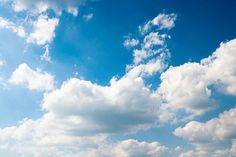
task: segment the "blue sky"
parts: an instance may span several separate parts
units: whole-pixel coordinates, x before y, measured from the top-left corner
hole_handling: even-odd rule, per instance
[[[234,157],[236,153],[236,125],[234,121],[236,117],[236,65],[236,35],[235,8],[236,2],[232,0],[222,1],[217,0],[213,2],[204,0],[195,1],[159,0],[137,0],[133,1],[117,0],[61,0],[0,0],[0,152],[0,156],[15,157],[21,156],[28,157],[77,157],[81,156],[94,157],[167,157],[190,157],[227,156]]]

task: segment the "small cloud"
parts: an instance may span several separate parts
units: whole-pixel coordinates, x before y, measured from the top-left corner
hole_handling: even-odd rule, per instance
[[[127,37],[126,37],[125,41],[123,43],[124,47],[129,48],[131,48],[137,46],[139,44],[139,40],[138,39],[130,38],[129,36]]]
[[[84,15],[83,18],[85,21],[89,21],[93,18],[94,14],[92,13],[91,13]]]
[[[165,14],[163,13],[156,16],[156,17],[149,21],[144,24],[145,25],[139,26],[139,30],[140,34],[144,35],[145,34],[149,32],[153,27],[157,27],[160,30],[164,30],[164,29],[168,30],[172,29],[175,25],[175,20],[176,22],[177,15],[173,13],[169,14]]]
[[[49,45],[47,45],[43,48],[45,48],[45,51],[43,55],[41,55],[41,60],[48,61],[46,62],[51,62],[51,59],[49,49]]]
[[[49,91],[54,89],[54,76],[51,75],[51,74],[44,72],[42,72],[42,70],[38,68],[35,70],[31,69],[26,63],[22,63],[24,64],[19,65],[17,69],[12,73],[12,75],[9,80],[10,83],[16,85],[25,85],[28,89],[32,90],[36,90]]]
[[[78,14],[78,8],[73,6],[74,7],[69,7],[67,8],[67,12],[73,15],[73,16],[77,16]]]

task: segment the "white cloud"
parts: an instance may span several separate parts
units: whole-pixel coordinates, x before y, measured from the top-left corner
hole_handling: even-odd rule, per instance
[[[139,40],[137,39],[132,38],[128,37],[126,37],[125,41],[123,43],[124,47],[129,48],[131,48],[137,46],[139,44]]]
[[[200,115],[216,107],[215,102],[210,98],[211,94],[211,90],[208,87],[211,82],[206,77],[207,67],[201,65],[197,63],[186,63],[178,67],[170,67],[166,72],[162,73],[161,78],[161,83],[158,91],[162,97],[162,98],[166,104],[163,110],[167,110],[170,109],[175,111],[180,110],[185,111],[187,115],[195,116]]]
[[[158,114],[157,113],[159,100],[158,96],[153,94],[150,89],[146,87],[142,78],[135,76],[143,69],[136,69],[119,80],[112,78],[110,86],[102,86],[94,84],[89,81],[86,81],[74,78],[64,82],[61,88],[45,95],[42,106],[46,111],[51,112],[63,118],[62,120],[73,115],[75,122],[77,121],[77,125],[75,129],[77,133],[83,134],[106,133],[114,133],[135,132],[139,130],[146,129],[154,125],[157,121]]]
[[[31,69],[26,63],[19,65],[17,69],[12,73],[12,75],[9,80],[10,83],[18,85],[26,85],[28,89],[34,90],[32,89],[39,90],[44,90],[48,91],[54,89],[54,77],[51,75],[47,73],[43,72],[39,69],[35,70],[37,71]]]
[[[170,14],[166,14],[162,13],[162,14],[157,15],[155,18],[149,21],[142,26],[139,27],[139,30],[141,34],[145,34],[149,32],[153,27],[158,27],[156,28],[160,30],[167,29],[167,30],[173,28],[175,25],[175,21],[177,17],[177,15],[172,13]]]
[[[232,147],[231,152],[234,151],[234,139],[236,139],[236,122],[233,120],[236,119],[236,108],[233,108],[232,110],[226,111],[219,115],[219,117],[215,118],[212,119],[206,122],[200,122],[192,121],[188,123],[183,127],[180,127],[175,130],[174,133],[176,136],[181,137],[187,141],[194,145],[195,149],[187,152],[183,153],[181,157],[190,156],[203,156],[201,157],[213,156],[214,153],[216,157],[217,156],[230,156],[228,155],[221,155],[224,154],[229,154],[230,152],[231,143],[233,143]]]
[[[136,65],[146,61],[147,60],[156,56],[156,55],[160,55],[164,53],[168,56],[168,50],[166,47],[166,39],[169,38],[170,38],[170,36],[166,34],[160,34],[157,32],[152,32],[145,36],[144,37],[143,41],[141,44],[141,49],[134,49],[133,52],[133,60]]]
[[[140,49],[137,49],[137,48],[133,50],[134,64],[139,64],[145,62],[150,59],[155,57],[157,55],[164,53],[168,54],[169,52],[166,41],[167,39],[171,38],[171,36],[164,32],[160,32],[161,29],[166,29],[168,30],[174,27],[174,23],[176,19],[176,15],[174,14],[159,14],[157,17],[152,20],[148,21],[144,26],[140,26],[139,29],[141,32],[141,36],[143,37],[143,41],[141,43],[140,41],[130,37],[130,34],[128,37],[124,42],[124,46],[128,48],[132,48],[136,46],[140,46]],[[159,27],[157,28],[159,29],[154,28],[153,26]]]
[[[165,34],[160,34],[157,32],[152,32],[150,33],[146,36],[145,37],[143,43],[143,49],[150,49],[154,47],[155,46],[163,46],[165,43],[165,39],[168,38],[169,38],[169,36]]]
[[[39,45],[44,45],[44,44],[52,42],[52,41],[55,36],[55,30],[57,26],[59,23],[59,19],[57,18],[48,18],[48,16],[44,15],[40,15],[37,20],[33,22],[33,30],[35,31],[29,34],[26,33],[23,26],[16,26],[18,25],[12,22],[7,19],[0,17],[0,29],[8,29],[15,33],[19,36],[23,38],[27,37],[27,42],[30,43],[35,43]]]
[[[135,157],[139,156],[151,157],[164,156],[168,153],[168,149],[157,142],[148,143],[146,142],[140,142],[133,140],[122,141],[117,143],[105,143],[107,135],[117,133],[131,133],[154,126],[157,121],[157,115],[159,97],[149,89],[150,88],[145,86],[142,76],[151,75],[156,72],[158,68],[161,68],[159,60],[153,61],[147,64],[136,66],[128,70],[127,74],[120,79],[112,78],[110,86],[102,86],[83,80],[73,78],[63,83],[60,89],[55,90],[45,94],[42,106],[46,113],[40,118],[36,120],[27,119],[21,122],[18,127],[12,127],[0,129],[0,142],[1,146],[26,156],[38,157],[42,156],[46,157],[55,154],[59,157],[70,157],[83,156],[94,157],[109,156],[112,154],[116,157]],[[21,71],[25,74],[30,73],[24,71],[29,71],[34,74],[35,72],[30,71],[25,64],[22,69],[22,64],[16,71]],[[31,84],[38,82],[42,82],[45,84],[46,81],[38,80],[33,77],[36,82],[28,83]],[[19,79],[21,76],[14,72],[13,76]],[[27,68],[28,70],[19,70]]]
[[[19,123],[19,126],[8,127],[6,128],[0,129],[1,134],[0,139],[1,149],[4,149],[18,153],[20,155],[32,157],[39,157],[43,156],[47,157],[56,156],[60,157],[71,156],[71,157],[76,156],[75,153],[83,150],[88,147],[88,148],[92,148],[97,147],[98,142],[102,144],[104,140],[104,136],[96,136],[90,137],[86,136],[74,136],[70,134],[69,130],[67,131],[65,127],[63,131],[60,127],[63,127],[63,124],[59,123],[59,124],[51,122],[50,115],[44,115],[41,119],[35,120],[26,119]]]
[[[149,60],[152,58],[154,58],[158,56],[156,55],[166,54],[165,56],[167,57],[169,53],[168,48],[167,50],[165,41],[167,37],[168,38],[170,37],[166,34],[160,34],[157,32],[152,32],[145,36],[143,41],[141,44],[141,49],[134,49],[133,52],[133,60],[134,64],[138,65],[139,64]],[[127,42],[126,44],[128,44]]]
[[[43,13],[49,10],[53,10],[55,13],[60,15],[64,11],[73,15],[76,16],[78,15],[78,7],[82,2],[83,4],[84,0],[69,0],[71,1],[65,0],[59,0],[61,1],[53,0],[13,0],[12,6],[14,11],[18,12],[25,11],[31,11],[32,13],[39,14]]]
[[[140,50],[136,49],[133,51],[134,63],[137,64],[141,62],[145,59],[151,56],[144,50],[142,49]]]
[[[223,93],[232,95],[236,95],[236,67],[232,65],[234,65],[236,61],[236,52],[235,54],[236,48],[236,39],[223,43],[221,43],[220,47],[214,52],[212,56],[211,56],[206,59],[202,60],[202,64],[207,64],[205,65],[209,66],[207,76],[208,77],[216,81],[218,86],[218,90]]]
[[[8,29],[13,32],[15,33],[20,37],[24,38],[26,35],[24,28],[22,26],[18,26],[14,23],[10,21],[7,19],[0,17],[0,29]]]
[[[145,36],[144,40],[141,44],[141,49],[134,49],[133,52],[133,60],[134,64],[139,65],[137,64],[143,63],[149,60],[158,56],[159,55],[165,54],[165,55],[167,58],[169,54],[169,50],[166,47],[165,39],[163,39],[167,37],[167,35],[166,34],[158,35],[158,32],[151,32],[151,33],[146,36]],[[157,47],[158,46],[160,47]]]
[[[147,76],[152,76],[152,75],[157,73],[158,72],[162,72],[167,67],[166,58],[167,58],[165,53],[161,53],[160,56],[157,57],[153,59],[151,59],[146,63],[137,65],[133,65],[127,66],[127,70],[130,71],[126,74],[129,76],[135,77],[140,76],[144,77]]]
[[[216,107],[215,101],[212,97],[211,99],[212,93],[210,86],[214,86],[218,88],[218,92],[232,95],[236,95],[236,88],[235,84],[236,76],[236,67],[232,66],[236,61],[236,40],[232,40],[226,43],[222,43],[218,49],[209,57],[203,60],[199,63],[186,63],[183,65],[175,67],[170,67],[166,72],[162,73],[161,78],[161,82],[160,87],[158,91],[166,105],[163,105],[163,110],[166,111],[171,110],[175,112],[180,111],[184,111],[188,115],[187,119],[203,114],[208,111]]]
[[[88,13],[90,14],[83,15],[83,19],[86,21],[89,21],[93,18],[94,14],[92,13]]]
[[[49,52],[49,45],[53,40],[55,36],[55,30],[59,23],[59,19],[57,18],[49,18],[48,16],[44,15],[40,15],[37,19],[37,20],[32,22],[30,18],[30,20],[26,18],[24,22],[20,22],[25,25],[24,27],[20,24],[17,25],[16,23],[12,22],[7,19],[0,17],[0,29],[7,29],[15,33],[20,37],[26,39],[26,42],[29,43],[38,44],[36,45],[44,46],[45,50],[43,56],[42,54],[41,59],[46,61],[50,63],[51,59]],[[29,34],[25,32],[25,28],[29,28],[28,29]],[[32,27],[32,30],[29,29]]]
[[[57,18],[48,18],[48,16],[42,15],[40,15],[37,20],[33,24],[34,28],[34,32],[30,33],[27,39],[27,42],[30,43],[35,43],[39,45],[44,45],[48,43],[51,43],[53,39],[55,36],[55,30],[57,26],[59,23],[59,19]]]
[[[48,62],[51,62],[51,59],[49,49],[49,45],[45,45],[44,49],[45,47],[45,52],[44,53],[41,57],[41,60],[44,60]]]
[[[152,24],[157,26],[161,28],[159,29],[170,29],[174,27],[175,25],[175,23],[174,23],[176,19],[177,15],[173,13],[169,14],[160,14],[152,20]]]
[[[231,120],[236,118],[236,109],[234,108],[219,115],[219,117],[217,118],[212,119],[204,123],[193,121],[192,121],[187,124],[182,129],[181,127],[176,129],[174,133],[177,136],[181,137],[190,142],[193,143],[205,145],[212,144],[220,144],[225,142],[230,143],[232,142],[232,139],[236,138],[236,131],[235,133],[236,127],[236,122],[235,122]]]

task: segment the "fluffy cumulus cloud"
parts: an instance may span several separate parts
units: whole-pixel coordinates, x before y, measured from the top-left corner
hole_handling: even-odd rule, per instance
[[[113,143],[107,142],[107,136],[118,133],[134,133],[140,130],[145,130],[156,125],[158,121],[159,96],[150,89],[150,87],[145,85],[144,78],[151,76],[157,72],[163,70],[163,59],[160,57],[147,63],[129,68],[126,74],[121,79],[112,78],[109,86],[103,86],[84,80],[72,78],[64,82],[61,87],[45,94],[42,103],[42,107],[45,113],[41,118],[35,120],[25,119],[16,126],[0,129],[0,139],[2,148],[16,152],[22,155],[37,157],[38,156],[48,156],[52,155],[73,157],[80,156],[103,157],[112,155],[121,157],[135,157],[139,155],[147,157],[165,156],[168,151],[168,149],[157,142],[147,143],[149,142],[139,142],[134,140],[130,140]],[[34,71],[25,64],[21,64],[11,76],[11,82],[17,84],[24,84],[31,89],[35,89],[47,87],[46,82],[51,82],[50,75],[38,70]]]
[[[235,95],[236,93],[235,89],[236,71],[236,67],[233,66],[236,60],[236,41],[235,39],[225,43],[221,43],[220,47],[210,56],[208,58],[202,59],[200,63],[186,63],[183,65],[175,67],[171,67],[161,75],[161,83],[158,91],[161,96],[163,101],[166,105],[162,106],[164,111],[171,110],[175,112],[178,111],[184,111],[188,115],[187,118],[192,118],[198,115],[204,114],[206,112],[216,107],[216,103],[212,97],[212,90],[213,89],[209,88],[213,86],[219,90],[217,92],[230,95]]]
[[[86,0],[69,0],[71,1],[65,0],[59,0],[61,1],[53,0],[12,0],[12,6],[14,10],[14,11],[18,12],[25,11],[30,11],[36,14],[40,14],[45,12],[48,10],[53,10],[56,14],[60,14],[64,11],[73,15],[76,16],[78,15],[78,6],[84,2]]]
[[[230,156],[228,155],[235,151],[235,144],[236,134],[235,129],[236,131],[236,125],[235,121],[233,121],[236,117],[236,108],[234,108],[221,114],[216,118],[214,118],[206,122],[200,122],[192,121],[187,124],[183,127],[181,127],[177,128],[174,132],[175,135],[183,138],[187,141],[193,144],[196,148],[196,150],[183,153],[182,156],[200,156],[205,157],[211,154],[211,155],[215,154],[215,156]],[[231,147],[230,149],[231,145],[232,143],[232,149]],[[197,155],[197,154],[201,154],[202,155]],[[224,155],[221,154],[226,154]]]
[[[48,43],[52,42],[52,41],[55,36],[55,30],[59,22],[60,21],[56,18],[48,18],[48,16],[42,15],[38,17],[37,22],[36,20],[33,24],[33,27],[34,31],[28,35],[27,42],[30,43],[35,43],[39,45],[44,45]]]
[[[163,110],[167,110],[170,109],[174,111],[178,110],[182,110],[186,112],[186,114],[190,113],[192,117],[193,116],[200,115],[216,107],[216,103],[210,98],[211,94],[211,90],[207,87],[210,85],[211,81],[206,78],[207,71],[207,67],[204,66],[198,63],[187,63],[178,67],[171,67],[165,72],[161,76],[162,81],[158,90],[158,91],[162,97],[164,103],[166,103]],[[191,118],[190,116],[186,118]]]
[[[64,82],[61,88],[45,95],[43,102],[43,108],[47,111],[60,116],[62,121],[67,117],[73,116],[75,121],[79,127],[74,128],[75,132],[83,134],[94,133],[102,133],[131,132],[129,133],[135,132],[141,129],[146,129],[154,125],[157,121],[157,112],[160,101],[158,95],[153,94],[149,88],[145,86],[143,78],[139,76],[140,71],[147,72],[144,66],[139,68],[135,67],[126,75],[117,81],[114,77],[111,81],[110,86],[101,86],[87,81],[74,78]]]
[[[230,41],[225,43],[221,43],[220,47],[213,53],[213,55],[207,58],[202,60],[202,64],[207,65],[209,66],[207,76],[208,77],[217,82],[218,90],[219,91],[226,94],[232,95],[236,95],[236,67],[232,66],[236,61],[236,39]]]
[[[53,89],[54,87],[54,78],[51,74],[44,72],[43,72],[39,69],[36,70],[36,71],[30,68],[27,64],[24,63],[18,66],[18,67],[13,73],[9,80],[10,83],[17,85],[24,85],[28,88],[32,90],[44,90],[48,91]]]

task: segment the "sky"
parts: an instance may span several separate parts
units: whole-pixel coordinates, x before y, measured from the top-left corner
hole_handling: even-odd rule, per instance
[[[70,0],[0,0],[0,156],[13,157],[140,157],[236,157],[236,41],[235,0],[220,1],[200,0],[196,1],[180,0]]]

